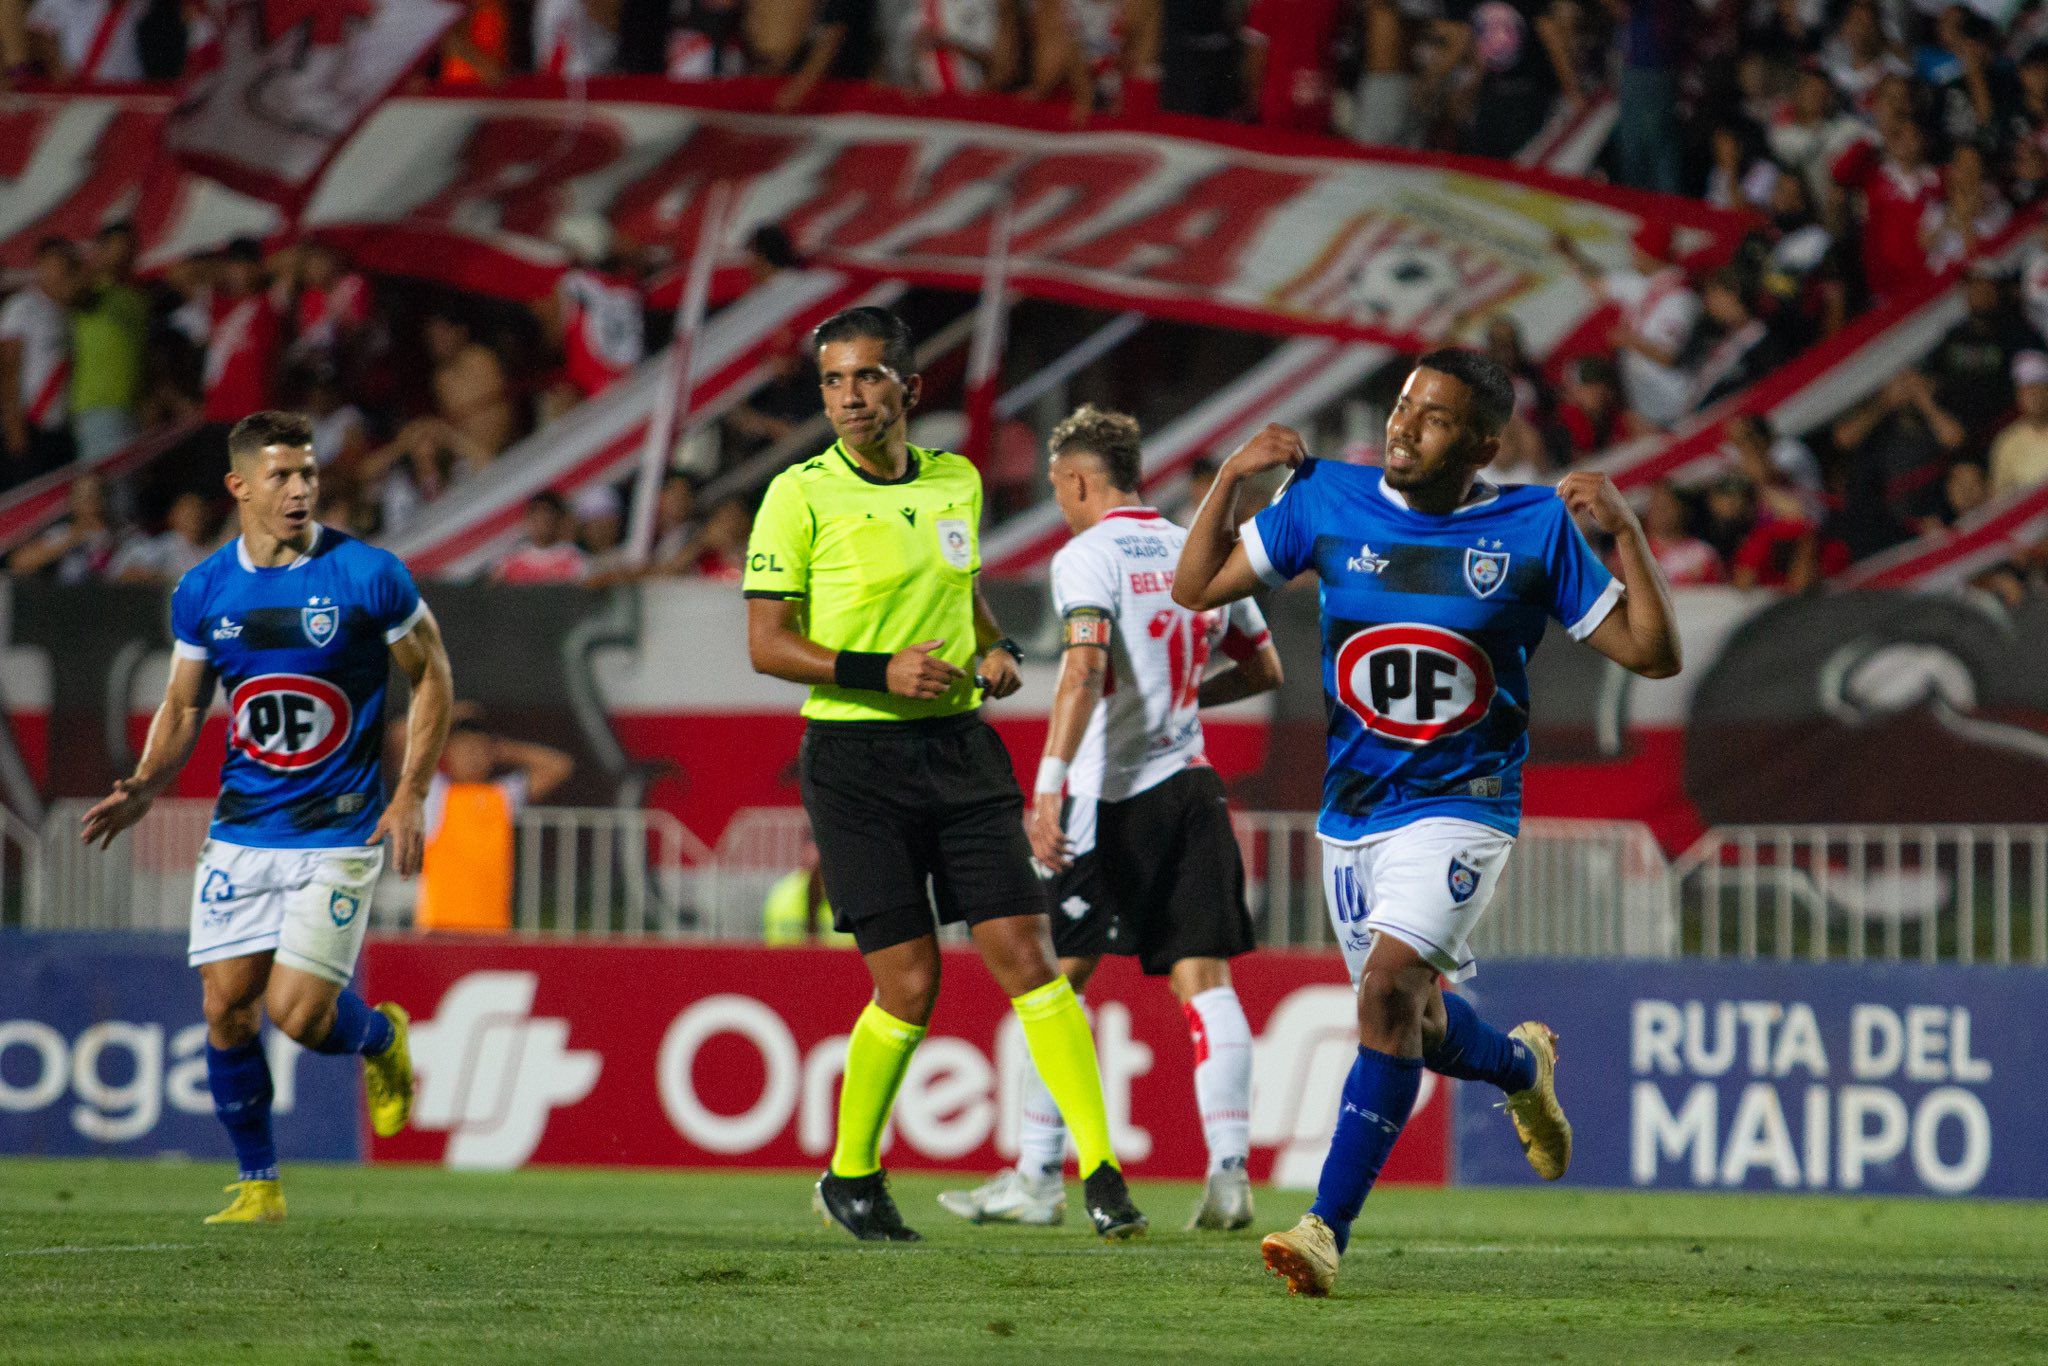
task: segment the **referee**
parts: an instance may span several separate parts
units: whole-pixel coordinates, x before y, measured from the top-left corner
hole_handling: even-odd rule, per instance
[[[897,1091],[936,1002],[940,972],[936,924],[963,920],[996,982],[1013,1001],[1035,1066],[1071,1127],[1094,1229],[1111,1239],[1143,1231],[1111,1148],[1094,1044],[1075,992],[1055,967],[1043,892],[1030,862],[1021,795],[1006,748],[978,713],[981,692],[1002,698],[1019,689],[1018,650],[1002,635],[977,587],[982,491],[978,471],[959,455],[909,446],[906,417],[921,393],[908,329],[891,311],[861,306],[828,318],[813,335],[825,412],[839,439],[824,454],[785,471],[770,484],[752,532],[744,578],[750,659],[756,671],[809,686],[800,780],[836,928],[852,934],[876,987],[849,1038],[832,1162],[816,1187],[819,1210],[861,1240],[914,1241],[887,1190],[877,1148]]]

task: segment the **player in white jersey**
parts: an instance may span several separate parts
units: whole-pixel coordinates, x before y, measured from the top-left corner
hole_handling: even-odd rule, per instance
[[[1192,612],[1171,601],[1172,578],[1186,533],[1138,500],[1140,427],[1133,418],[1084,406],[1054,430],[1050,442],[1054,494],[1075,537],[1052,561],[1052,590],[1062,622],[1064,657],[1027,829],[1038,861],[1048,870],[1054,943],[1062,969],[1078,993],[1106,952],[1137,956],[1146,975],[1165,976],[1187,1016],[1195,1057],[1195,1091],[1209,1153],[1209,1178],[1188,1228],[1243,1228],[1253,1215],[1248,1171],[1252,1035],[1230,979],[1228,959],[1253,947],[1241,860],[1220,781],[1206,761],[1199,708],[1240,700],[1277,687],[1283,672],[1261,614],[1248,598],[1216,612]],[[975,1190],[942,1194],[943,1207],[978,1222],[1058,1223],[1064,1215],[1065,1130],[1051,1098],[1034,1072],[1027,1077],[1018,1165]],[[1220,648],[1236,666],[1204,678],[1208,658]]]

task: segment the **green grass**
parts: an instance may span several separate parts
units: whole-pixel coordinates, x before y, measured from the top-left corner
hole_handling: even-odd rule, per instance
[[[550,1170],[486,1176],[419,1168],[291,1168],[289,1223],[265,1228],[204,1228],[221,1169],[184,1164],[0,1161],[0,1361],[166,1361],[206,1362],[823,1361],[1420,1361],[2015,1361],[2048,1359],[2048,1212],[2022,1204],[1393,1188],[1375,1194],[1332,1300],[1291,1300],[1258,1263],[1255,1234],[1190,1236],[1177,1231],[1194,1197],[1191,1186],[1138,1183],[1137,1194],[1159,1229],[1136,1244],[1106,1247],[1081,1231],[1077,1193],[1064,1229],[969,1228],[932,1204],[940,1179],[901,1176],[894,1189],[926,1241],[911,1247],[860,1247],[809,1216],[807,1174]],[[1263,1191],[1260,1229],[1291,1223],[1302,1197]]]

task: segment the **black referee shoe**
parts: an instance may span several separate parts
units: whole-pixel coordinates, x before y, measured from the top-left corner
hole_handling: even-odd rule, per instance
[[[885,1174],[879,1171],[862,1177],[839,1177],[827,1171],[815,1185],[814,1208],[830,1222],[835,1222],[861,1241],[920,1241],[920,1235],[905,1225],[887,1187]]]
[[[1084,1186],[1086,1210],[1098,1234],[1106,1240],[1121,1240],[1140,1234],[1148,1228],[1148,1219],[1133,1205],[1125,1180],[1118,1169],[1104,1162],[1085,1178]]]

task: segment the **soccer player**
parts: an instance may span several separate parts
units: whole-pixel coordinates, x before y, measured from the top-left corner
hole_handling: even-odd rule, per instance
[[[348,985],[360,950],[376,881],[388,855],[404,877],[421,868],[423,801],[446,736],[452,695],[449,665],[435,620],[399,559],[314,521],[319,482],[310,423],[302,415],[265,411],[244,418],[230,431],[228,488],[239,506],[242,534],[181,577],[171,599],[174,656],[169,681],[136,770],[83,817],[82,838],[103,847],[142,818],[190,758],[218,680],[227,687],[229,734],[214,817],[196,869],[188,961],[199,969],[208,1031],[207,1074],[217,1111],[240,1163],[231,1204],[207,1223],[274,1222],[286,1216],[270,1119],[272,1084],[260,1036],[260,1016],[315,1053],[363,1056],[367,1107],[374,1132],[387,1137],[403,1127],[413,1099],[406,1014],[393,1003],[371,1009]],[[387,805],[382,774],[384,693],[393,660],[412,682],[403,772]]]
[[[1473,975],[1467,940],[1498,884],[1518,830],[1529,705],[1526,667],[1550,615],[1615,662],[1648,678],[1673,676],[1681,665],[1668,594],[1636,517],[1605,475],[1574,471],[1553,490],[1482,481],[1515,398],[1508,373],[1472,351],[1443,349],[1420,358],[1389,416],[1383,469],[1311,461],[1295,432],[1270,425],[1229,458],[1186,539],[1173,596],[1189,608],[1212,609],[1310,570],[1320,579],[1330,755],[1319,826],[1328,906],[1357,988],[1360,1041],[1313,1206],[1295,1227],[1262,1240],[1264,1261],[1299,1294],[1327,1295],[1356,1215],[1416,1101],[1421,1068],[1499,1086],[1531,1166],[1547,1180],[1562,1176],[1571,1158],[1571,1128],[1556,1098],[1554,1032],[1533,1020],[1503,1034],[1439,984]],[[1233,536],[1235,495],[1245,478],[1285,464],[1295,471],[1279,497]],[[1621,578],[1613,578],[1586,544],[1573,519],[1587,518],[1617,539]]]
[[[1074,1130],[1092,1223],[1108,1239],[1143,1230],[1113,1153],[1092,1035],[1072,986],[1056,969],[1044,903],[1023,829],[1023,801],[1008,755],[978,711],[981,695],[1008,696],[1020,686],[1017,648],[1004,637],[977,588],[982,489],[975,467],[958,455],[909,446],[907,416],[921,392],[908,329],[892,312],[863,306],[827,318],[813,337],[825,412],[839,438],[831,448],[772,480],[753,529],[744,578],[750,659],[756,671],[810,686],[798,771],[836,929],[852,933],[876,988],[849,1038],[834,1154],[816,1188],[817,1208],[863,1241],[914,1241],[888,1191],[877,1148],[897,1091],[936,1002],[940,967],[936,922],[964,921],[983,960],[1016,1009],[1034,1063]]]
[[[1283,670],[1258,607],[1247,598],[1220,612],[1192,612],[1171,601],[1171,569],[1187,533],[1139,501],[1141,428],[1133,417],[1084,406],[1054,429],[1049,442],[1052,491],[1075,538],[1052,560],[1052,593],[1062,621],[1064,656],[1027,826],[1036,858],[1054,874],[1050,887],[1054,944],[1061,970],[1080,993],[1106,951],[1137,956],[1146,975],[1165,975],[1188,1020],[1196,1058],[1193,1083],[1210,1160],[1206,1187],[1187,1228],[1237,1229],[1254,1217],[1248,1171],[1252,1036],[1230,978],[1228,959],[1254,947],[1241,861],[1219,778],[1207,765],[1198,708],[1231,702],[1279,687]],[[943,1193],[941,1206],[976,1222],[1060,1223],[1064,1216],[1065,1128],[1042,1080],[1027,1076],[1017,1165],[974,1190]],[[1204,679],[1208,658],[1219,648],[1235,666]]]

